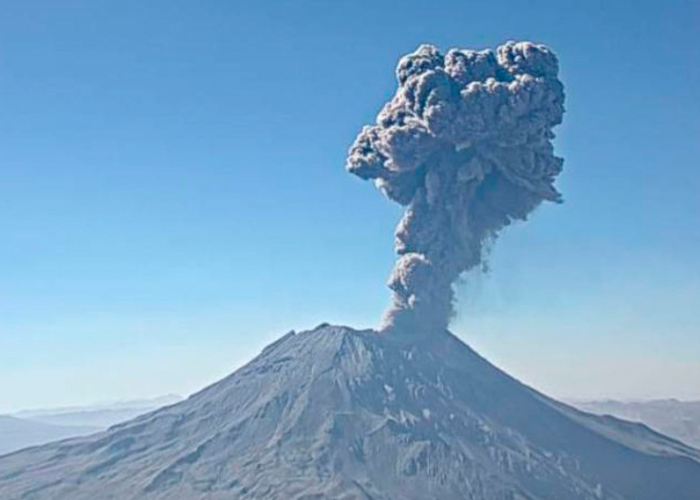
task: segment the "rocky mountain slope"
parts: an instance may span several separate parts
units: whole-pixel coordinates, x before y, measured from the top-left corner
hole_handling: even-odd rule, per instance
[[[264,350],[256,359],[230,376],[183,401],[93,435],[29,449],[0,458],[0,497],[4,500],[185,499],[386,500],[603,500],[697,500],[700,489],[700,452],[638,424],[587,414],[542,395],[501,372],[448,332],[411,340],[324,324],[313,331],[287,335]]]

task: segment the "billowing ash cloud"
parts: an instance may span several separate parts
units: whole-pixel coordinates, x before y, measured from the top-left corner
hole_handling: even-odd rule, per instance
[[[373,126],[365,126],[348,153],[347,170],[364,179],[372,179],[386,196],[407,208],[395,234],[398,259],[388,283],[393,292],[393,303],[385,318],[384,328],[423,332],[446,328],[453,311],[453,282],[464,272],[481,264],[483,244],[514,220],[523,220],[544,200],[559,202],[561,197],[552,184],[562,169],[562,159],[553,155],[552,128],[562,122],[564,96],[562,83],[558,79],[557,57],[546,47],[527,42],[507,42],[494,52],[452,49],[444,56],[434,46],[424,45],[400,60],[396,71],[399,87],[393,99],[384,106]]]

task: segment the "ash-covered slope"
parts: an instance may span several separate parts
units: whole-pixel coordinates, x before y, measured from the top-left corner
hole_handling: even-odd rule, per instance
[[[0,458],[0,496],[3,500],[186,499],[224,499],[523,500],[611,499],[646,500],[697,500],[700,489],[700,452],[638,425],[607,417],[592,416],[552,400],[523,385],[491,365],[448,332],[405,343],[396,337],[326,325],[312,331],[287,335],[269,347],[251,363],[185,401],[116,426],[100,434],[30,449]]]

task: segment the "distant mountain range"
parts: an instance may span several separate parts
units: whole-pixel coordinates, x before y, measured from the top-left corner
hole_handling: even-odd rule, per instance
[[[83,436],[104,430],[111,426],[181,400],[179,396],[170,395],[153,399],[129,401],[91,406],[27,410],[8,415],[0,415],[0,455],[27,447],[78,436]]]
[[[686,402],[672,399],[626,402],[612,400],[571,402],[573,405],[585,411],[600,415],[610,415],[630,421],[640,422],[666,435],[674,438],[700,449],[700,401],[692,401]]]
[[[17,418],[5,415],[0,415],[0,455],[6,454],[16,450],[76,436],[87,435],[102,430],[101,427],[63,425],[51,424]]]

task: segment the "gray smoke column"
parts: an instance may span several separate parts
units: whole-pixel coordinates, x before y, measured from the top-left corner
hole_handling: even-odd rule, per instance
[[[422,333],[446,328],[453,312],[453,282],[464,272],[482,264],[483,245],[514,220],[524,220],[543,200],[560,202],[560,196],[553,184],[562,167],[563,160],[554,155],[552,128],[562,122],[564,97],[563,84],[558,80],[558,59],[547,47],[527,42],[508,42],[497,49],[480,51],[451,49],[444,56],[434,46],[424,45],[400,60],[397,68],[398,90],[377,116],[376,125],[364,127],[349,152],[346,169],[364,179],[371,179],[387,197],[407,208],[396,230],[395,243],[398,259],[388,283],[393,292],[392,304],[384,320],[383,328]]]

